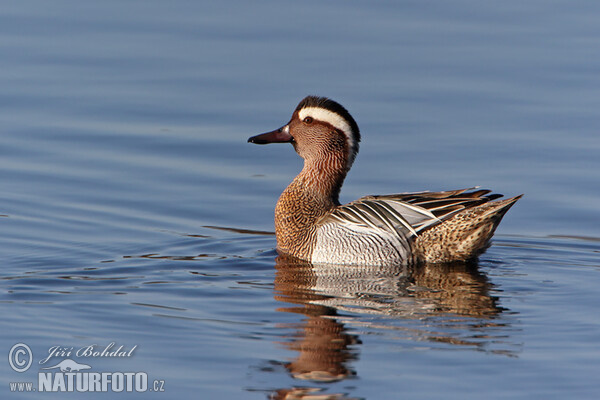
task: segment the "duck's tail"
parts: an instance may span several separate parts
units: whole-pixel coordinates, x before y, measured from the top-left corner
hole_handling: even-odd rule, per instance
[[[493,201],[471,207],[457,213],[445,221],[419,233],[413,244],[414,253],[418,261],[430,263],[450,262],[460,260],[466,260],[475,258],[487,248],[496,228],[505,214],[516,201],[523,196],[519,195],[505,200]]]

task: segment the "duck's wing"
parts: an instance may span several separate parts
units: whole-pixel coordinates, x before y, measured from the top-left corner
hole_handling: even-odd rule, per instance
[[[384,231],[390,234],[407,238],[414,235],[417,235],[419,230],[430,224],[439,222],[439,220],[433,213],[422,207],[413,205],[404,201],[392,199],[384,199],[362,198],[353,202],[340,206],[333,210],[322,222],[334,222],[342,225],[366,228],[375,231]]]
[[[366,196],[347,204],[339,206],[330,213],[322,222],[333,222],[381,231],[407,238],[416,235],[427,228],[438,224],[463,210],[492,200],[503,196],[498,194],[490,194],[491,190],[477,190],[477,187],[457,190],[436,192],[416,192],[374,196]]]

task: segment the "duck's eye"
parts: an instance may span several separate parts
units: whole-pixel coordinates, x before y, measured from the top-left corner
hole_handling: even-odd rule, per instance
[[[313,118],[309,116],[308,116],[304,118],[303,122],[307,123],[308,124],[312,123],[313,122]]]

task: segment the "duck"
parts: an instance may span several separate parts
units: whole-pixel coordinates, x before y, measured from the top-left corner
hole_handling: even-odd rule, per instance
[[[275,233],[278,253],[319,264],[366,265],[380,266],[415,263],[444,263],[473,260],[486,250],[497,227],[505,214],[523,195],[498,200],[502,195],[477,187],[456,190],[411,192],[383,195],[369,195],[343,205],[339,201],[339,195],[344,181],[358,153],[361,136],[358,125],[345,107],[330,98],[310,95],[304,98],[295,109],[289,122],[276,130],[250,137],[247,142],[256,144],[291,143],[297,154],[304,159],[303,168],[282,193],[275,207]]]

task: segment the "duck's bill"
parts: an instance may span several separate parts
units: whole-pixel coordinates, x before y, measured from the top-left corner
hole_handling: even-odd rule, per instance
[[[293,142],[293,137],[289,133],[289,127],[287,125],[283,127],[273,131],[257,135],[249,138],[248,141],[250,143],[260,144],[279,143],[286,143]]]

